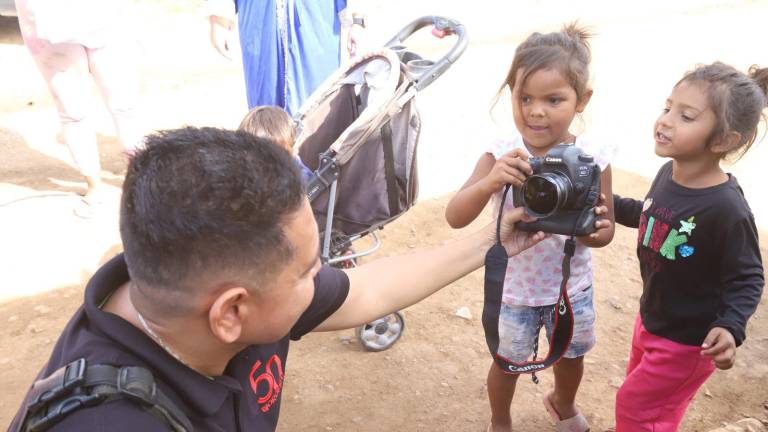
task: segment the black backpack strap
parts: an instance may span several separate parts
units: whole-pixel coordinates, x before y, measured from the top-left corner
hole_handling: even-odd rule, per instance
[[[192,432],[193,428],[190,420],[178,406],[162,392],[151,372],[146,368],[134,366],[117,367],[109,365],[87,365],[86,360],[81,358],[57,370],[49,376],[34,383],[30,392],[24,418],[20,424],[20,431],[38,432],[47,430],[73,412],[80,409],[97,405],[113,399],[124,397],[138,404],[143,408],[162,419],[173,432]]]

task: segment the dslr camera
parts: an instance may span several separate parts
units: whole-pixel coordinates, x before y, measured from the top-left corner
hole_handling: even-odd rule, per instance
[[[517,228],[525,231],[542,231],[548,233],[582,236],[595,232],[594,224],[596,217],[594,211],[600,195],[601,169],[592,156],[573,145],[559,144],[554,147],[543,157],[532,157],[528,159],[533,172],[520,187],[513,187],[513,202],[515,207],[523,206],[528,214],[539,219],[534,222],[517,222]]]

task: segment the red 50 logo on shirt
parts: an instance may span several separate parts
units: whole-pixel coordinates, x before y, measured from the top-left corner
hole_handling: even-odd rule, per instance
[[[260,406],[262,412],[268,412],[277,400],[281,392],[284,376],[281,359],[275,354],[262,366],[261,360],[257,360],[253,365],[249,377],[250,383],[252,390],[257,397],[257,402]]]

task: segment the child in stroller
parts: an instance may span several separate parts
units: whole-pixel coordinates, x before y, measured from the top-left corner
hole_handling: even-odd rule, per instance
[[[272,140],[278,145],[293,155],[295,155],[294,149],[295,135],[295,123],[288,113],[282,108],[275,106],[257,106],[250,110],[241,122],[238,130],[244,131],[258,137]],[[307,181],[312,177],[312,172],[297,156],[296,160],[299,168],[305,181]]]
[[[252,109],[243,119],[238,129],[244,131],[261,138],[267,138],[294,155],[295,129],[295,123],[285,110],[276,106],[259,106]],[[379,351],[389,348],[400,336],[404,327],[404,321],[401,313],[397,312],[363,326],[357,330],[358,338],[366,349],[372,351]],[[344,240],[341,233],[335,233],[331,240],[333,247],[332,252],[333,258],[331,264],[340,268],[349,268],[355,266],[357,257],[371,253],[373,251],[367,251],[362,254],[356,254],[351,247],[351,240]],[[314,174],[297,156],[296,161],[305,181],[309,181]]]
[[[241,122],[239,129],[272,140],[294,155],[297,148],[297,161],[307,183],[307,192],[321,232],[321,256],[324,262],[343,268],[356,265],[357,258],[369,255],[381,246],[377,231],[404,213],[414,204],[418,191],[416,150],[421,124],[414,97],[446,71],[462,55],[467,43],[463,25],[449,19],[430,16],[418,19],[404,28],[381,49],[356,57],[334,74],[311,96],[293,119],[280,107],[262,106],[253,108]],[[370,351],[381,351],[389,348],[399,339],[404,328],[403,315],[397,312],[358,328],[357,334],[364,348]],[[419,29],[432,25],[432,33],[438,37],[455,34],[457,39],[451,50],[437,62],[424,59],[404,46],[404,40]],[[369,234],[373,239],[373,245],[363,251],[355,252],[351,244]]]

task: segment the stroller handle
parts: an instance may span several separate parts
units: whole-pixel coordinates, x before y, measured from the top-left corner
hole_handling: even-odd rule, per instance
[[[403,42],[414,33],[424,27],[432,25],[434,28],[433,32],[436,36],[440,37],[451,34],[456,34],[458,38],[452,49],[436,62],[427,69],[420,73],[413,80],[415,88],[420,91],[428,86],[439,77],[462,55],[468,44],[468,39],[465,28],[462,24],[455,20],[449,18],[437,16],[424,16],[415,20],[407,25],[385,45],[387,47],[402,46]]]

